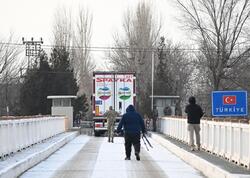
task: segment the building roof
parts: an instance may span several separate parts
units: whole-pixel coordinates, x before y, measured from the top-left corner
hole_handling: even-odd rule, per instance
[[[52,96],[47,96],[47,99],[72,99],[70,98],[75,99],[77,98],[77,96],[71,95],[70,95],[56,95]]]
[[[157,98],[168,99],[177,99],[181,97],[179,96],[174,96],[160,95],[153,95],[153,98]],[[152,98],[152,95],[149,97]]]
[[[127,75],[132,74],[134,74],[135,76],[136,72],[128,71],[94,71],[93,74],[129,74]]]

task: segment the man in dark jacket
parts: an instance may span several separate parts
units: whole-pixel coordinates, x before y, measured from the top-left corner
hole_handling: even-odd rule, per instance
[[[133,105],[129,105],[126,110],[126,112],[122,117],[117,128],[117,133],[121,132],[122,127],[124,130],[125,146],[126,156],[125,160],[130,160],[131,153],[131,149],[132,145],[134,146],[135,154],[137,160],[139,161],[140,159],[140,154],[139,156],[140,150],[140,142],[141,132],[144,134],[146,132],[144,122],[142,118],[139,113],[136,112],[134,107]]]
[[[189,99],[189,104],[186,106],[185,111],[187,114],[188,129],[189,133],[189,144],[191,147],[191,151],[194,151],[194,133],[195,131],[196,139],[197,149],[200,150],[200,120],[204,113],[203,112],[200,106],[196,104],[196,100],[195,97],[191,96]]]

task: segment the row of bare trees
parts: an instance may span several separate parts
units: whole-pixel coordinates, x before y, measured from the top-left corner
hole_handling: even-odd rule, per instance
[[[189,76],[191,72],[190,61],[186,55],[181,49],[181,45],[175,45],[169,40],[165,41],[165,37],[161,37],[162,33],[162,24],[153,12],[151,4],[144,2],[140,2],[135,9],[128,9],[124,16],[123,27],[123,32],[116,34],[114,40],[116,49],[112,51],[110,60],[114,67],[114,70],[123,71],[132,71],[136,72],[137,82],[137,106],[140,112],[150,115],[152,114],[150,97],[152,84],[152,67],[154,70],[154,95],[180,95],[183,99],[186,91],[184,87],[188,87]],[[154,64],[153,62],[152,58],[154,58]]]
[[[248,69],[250,64],[249,55],[250,50],[249,43],[249,35],[248,31],[249,27],[250,4],[249,0],[177,0],[176,3],[182,14],[181,21],[185,28],[189,33],[190,38],[196,43],[196,50],[189,49],[182,50],[186,46],[178,44],[174,44],[165,36],[163,41],[162,23],[158,19],[153,12],[151,4],[144,1],[138,3],[135,9],[128,9],[124,15],[123,24],[123,32],[119,32],[114,35],[114,45],[115,47],[109,56],[112,66],[112,70],[125,71],[135,71],[137,74],[137,88],[138,104],[139,108],[142,112],[150,110],[149,97],[151,93],[151,77],[152,66],[155,70],[155,94],[164,95],[179,95],[184,104],[188,95],[196,95],[206,110],[210,110],[210,93],[214,90],[223,90],[242,89],[249,90],[250,73]],[[91,72],[94,68],[88,48],[90,46],[92,18],[91,14],[85,9],[80,9],[76,27],[73,26],[71,14],[64,9],[58,11],[54,27],[55,45],[75,46],[71,53],[73,57],[72,66],[75,70],[75,75],[78,80],[81,92],[91,93]],[[152,57],[156,59],[152,65]]]
[[[159,64],[158,51],[156,50],[160,36],[161,30],[161,21],[158,21],[152,10],[151,5],[145,2],[142,2],[137,5],[136,9],[128,9],[124,15],[123,28],[123,32],[114,35],[115,47],[109,57],[113,66],[112,70],[123,71],[132,71],[136,72],[137,82],[137,103],[139,110],[143,113],[146,111],[150,111],[151,105],[150,106],[151,83],[152,67],[157,69]],[[91,73],[95,66],[91,59],[89,47],[90,47],[92,22],[92,16],[88,10],[81,8],[77,17],[73,23],[72,13],[64,8],[59,8],[55,14],[54,33],[54,43],[56,47],[65,46],[69,52],[72,60],[71,63],[77,79],[79,87],[79,93],[86,93],[88,97],[91,95]],[[181,66],[186,66],[184,60],[184,55],[179,49],[181,47],[176,45],[173,50],[168,50],[167,56],[163,60],[168,63],[166,69],[173,76],[179,75],[181,79],[185,79],[180,72]],[[171,93],[164,92],[165,95],[175,94],[175,95],[184,93],[184,86],[188,81],[176,82],[176,78],[171,78],[172,84],[176,85],[172,89]],[[162,87],[161,84],[156,82],[156,90]],[[152,64],[152,56],[156,59],[154,64]],[[168,42],[167,46],[175,46],[170,42]],[[168,76],[164,76],[164,78],[169,78]]]
[[[182,12],[182,21],[198,46],[200,52],[196,54],[196,67],[198,71],[196,79],[197,86],[196,92],[199,96],[201,101],[210,113],[211,105],[210,93],[214,90],[229,90],[242,89],[250,91],[249,83],[250,79],[249,66],[250,62],[249,57],[250,51],[249,40],[249,32],[250,0],[177,0],[177,4]]]
[[[210,95],[212,90],[229,90],[242,89],[250,91],[250,77],[249,66],[250,62],[249,57],[250,51],[248,30],[249,26],[250,4],[249,0],[177,0],[176,3],[182,13],[181,22],[189,33],[190,39],[194,41],[197,46],[195,50],[189,48],[185,49],[183,45],[174,44],[168,40],[164,41],[162,37],[161,23],[157,21],[152,11],[150,4],[144,2],[138,3],[136,10],[128,10],[124,17],[123,27],[124,31],[115,37],[115,45],[118,49],[114,50],[111,56],[111,62],[116,70],[125,70],[136,71],[137,75],[139,108],[147,110],[149,103],[147,99],[150,95],[151,81],[151,52],[158,48],[155,65],[153,64],[156,70],[156,80],[160,85],[156,85],[155,94],[166,95],[180,95],[184,104],[188,95],[194,95],[198,97],[200,102],[209,116],[211,108],[211,103]],[[156,43],[160,41],[159,45]]]
[[[210,114],[210,93],[214,90],[223,90],[242,89],[250,91],[250,72],[249,68],[250,64],[249,28],[250,0],[177,0],[176,3],[182,15],[181,20],[190,37],[197,46],[195,50],[189,48],[182,44],[173,44],[162,30],[162,22],[155,15],[152,8],[152,4],[143,1],[138,3],[135,9],[129,9],[125,12],[123,22],[123,31],[114,35],[114,48],[109,57],[111,62],[112,70],[123,71],[135,71],[137,74],[137,84],[138,108],[143,113],[150,111],[150,105],[152,66],[155,70],[155,84],[154,95],[176,95],[181,96],[182,103],[186,103],[186,98],[190,95],[195,95]],[[70,62],[79,87],[78,95],[85,93],[89,100],[91,93],[92,71],[96,68],[90,52],[92,32],[92,15],[87,8],[79,7],[79,11],[75,15],[69,10],[64,7],[56,9],[53,31],[54,40],[53,44],[55,48],[65,48],[70,55]],[[12,34],[6,43],[0,43],[0,85],[10,83],[19,70],[14,70],[17,57],[20,52],[19,48],[7,44],[13,42]],[[1,87],[1,97],[6,96],[3,92],[3,87]],[[156,61],[152,64],[152,57]]]

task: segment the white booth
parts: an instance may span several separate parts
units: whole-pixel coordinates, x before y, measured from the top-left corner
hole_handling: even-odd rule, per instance
[[[51,115],[61,115],[66,116],[69,120],[69,129],[72,129],[73,125],[73,107],[71,105],[71,100],[78,98],[75,96],[68,95],[62,96],[64,95],[59,95],[57,96],[47,96],[47,99],[52,99]]]
[[[158,95],[154,95],[153,98],[153,106],[156,107],[158,113],[158,117],[161,117],[166,115],[166,111],[169,112],[169,115],[173,115],[171,116],[178,114],[174,112],[176,112],[176,105],[178,102],[180,98],[180,96],[168,96]],[[152,99],[152,96],[149,97]]]

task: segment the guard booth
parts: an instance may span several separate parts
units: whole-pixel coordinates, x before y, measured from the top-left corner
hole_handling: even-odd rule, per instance
[[[180,115],[177,112],[176,108],[178,107],[178,103],[180,98],[179,96],[168,96],[158,95],[154,95],[153,98],[153,104],[154,108],[156,108],[158,113],[158,117],[160,117],[168,115],[172,116],[176,115]],[[149,97],[152,99],[152,96]]]
[[[68,124],[69,129],[72,129],[73,127],[73,108],[71,104],[71,100],[78,98],[75,96],[71,96],[67,95],[65,96],[61,95],[63,96],[47,96],[47,99],[52,99],[51,115],[60,115],[65,116],[67,117],[69,121],[69,126]]]

